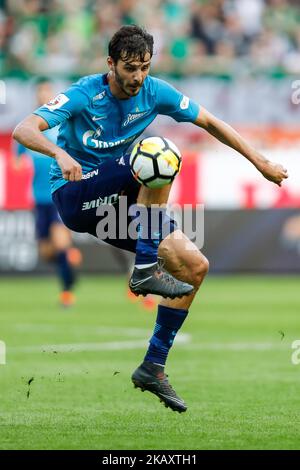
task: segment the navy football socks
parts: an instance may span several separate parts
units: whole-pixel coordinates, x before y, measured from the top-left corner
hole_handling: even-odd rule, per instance
[[[175,336],[182,325],[188,314],[188,310],[171,308],[159,305],[156,323],[153,335],[150,341],[149,348],[143,361],[147,361],[164,366],[170,349],[173,343]]]

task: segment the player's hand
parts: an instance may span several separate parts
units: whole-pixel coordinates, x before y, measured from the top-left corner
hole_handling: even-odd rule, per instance
[[[82,168],[80,164],[69,155],[65,152],[63,151],[56,155],[56,160],[62,172],[63,178],[68,181],[74,182],[76,181],[80,181],[82,178]]]
[[[286,169],[280,164],[275,163],[270,161],[266,161],[260,166],[259,170],[266,179],[280,186],[284,179],[288,178],[288,174]]]

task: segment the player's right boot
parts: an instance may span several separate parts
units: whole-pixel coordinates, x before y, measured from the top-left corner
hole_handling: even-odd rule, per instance
[[[162,268],[162,260],[158,258],[158,262],[151,266],[146,268],[139,269],[135,267],[129,282],[130,291],[137,295],[143,295],[152,294],[159,295],[165,298],[170,298],[172,299],[189,295],[193,292],[194,289],[192,285],[178,280],[164,270]]]
[[[152,363],[148,361],[144,361],[134,372],[131,378],[135,388],[139,388],[143,391],[147,390],[156,395],[160,398],[160,401],[164,403],[166,407],[170,407],[173,411],[184,412],[187,410],[187,406],[182,399],[178,397],[176,393],[169,383],[162,366]]]

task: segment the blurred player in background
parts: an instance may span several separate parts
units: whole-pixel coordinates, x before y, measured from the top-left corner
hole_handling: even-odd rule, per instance
[[[145,310],[152,311],[156,308],[159,302],[156,297],[150,294],[146,295],[145,297],[143,296],[138,296],[138,297],[131,291],[129,287],[128,286],[127,293],[127,297],[130,301],[135,303],[135,302],[139,301],[141,305]]]
[[[81,263],[81,254],[79,250],[72,246],[72,239],[70,230],[63,223],[52,200],[49,180],[49,176],[52,159],[40,153],[28,149],[19,143],[16,152],[17,156],[16,161],[16,168],[21,169],[22,156],[30,156],[32,160],[34,168],[33,187],[33,195],[35,203],[36,235],[38,241],[39,253],[42,259],[48,262],[54,262],[57,268],[57,272],[61,283],[61,291],[59,297],[60,304],[64,307],[69,307],[73,305],[75,301],[75,297],[73,291],[75,283],[75,275],[74,268]],[[40,106],[49,101],[54,94],[53,85],[49,79],[42,77],[36,82],[36,102]],[[58,132],[58,126],[47,130],[44,133],[51,142],[56,143]]]

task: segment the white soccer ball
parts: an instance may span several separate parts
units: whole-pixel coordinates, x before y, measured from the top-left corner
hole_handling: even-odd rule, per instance
[[[171,183],[179,172],[180,172],[182,160],[180,152],[174,143],[168,139],[161,137],[150,137],[142,140],[136,144],[132,151],[130,158],[130,165],[132,173],[136,180],[140,183],[150,188],[160,188]]]

